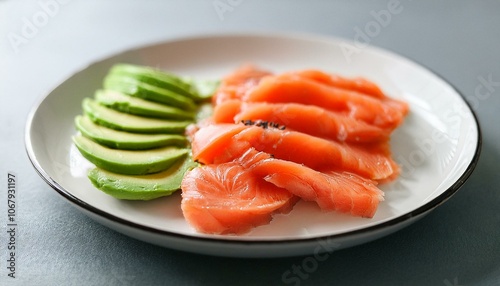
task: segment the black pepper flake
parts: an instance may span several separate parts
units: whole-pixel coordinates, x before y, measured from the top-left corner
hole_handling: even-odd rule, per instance
[[[249,120],[241,120],[241,123],[248,126],[251,125],[264,128],[264,129],[273,128],[281,130],[285,130],[286,127],[283,125],[278,124],[278,123],[261,120],[255,120],[257,121]]]
[[[241,120],[241,122],[245,125],[254,125],[254,122],[251,120]]]

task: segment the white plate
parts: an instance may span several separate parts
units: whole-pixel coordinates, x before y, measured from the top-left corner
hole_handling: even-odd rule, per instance
[[[127,51],[92,64],[70,77],[41,100],[33,109],[28,119],[26,133],[26,148],[33,165],[46,182],[65,198],[97,221],[130,236],[159,245],[181,250],[214,255],[248,257],[269,257],[313,254],[351,246],[375,239],[393,232],[417,220],[452,196],[471,174],[479,157],[481,142],[479,127],[474,114],[458,92],[439,76],[408,59],[387,51],[371,47],[357,47],[346,40],[307,35],[218,35],[175,40]],[[253,63],[276,72],[307,68],[313,68],[348,76],[363,76],[377,83],[389,96],[409,102],[411,111],[404,124],[392,136],[392,148],[395,159],[402,165],[403,172],[397,181],[381,187],[387,195],[372,219],[360,218],[339,214],[322,212],[312,203],[300,202],[289,215],[277,215],[271,224],[259,227],[245,236],[217,236],[196,233],[184,220],[180,208],[180,194],[147,202],[119,201],[94,188],[86,177],[86,170],[92,166],[82,158],[71,142],[71,137],[75,132],[73,118],[82,113],[81,102],[83,98],[92,96],[95,90],[101,87],[103,77],[111,66],[119,61],[158,67],[183,75],[201,78],[217,78],[230,72],[243,63]]]

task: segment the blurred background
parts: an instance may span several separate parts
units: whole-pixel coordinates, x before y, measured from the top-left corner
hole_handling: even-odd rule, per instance
[[[144,1],[133,0],[109,1],[47,0],[31,1],[3,0],[0,4],[0,157],[0,174],[3,179],[11,170],[19,176],[18,207],[20,226],[19,235],[18,273],[15,280],[6,276],[7,248],[5,192],[0,193],[0,285],[369,285],[500,285],[500,195],[498,188],[500,181],[496,172],[500,158],[499,112],[500,108],[500,1],[429,1],[393,0],[361,1],[236,0]],[[407,57],[431,69],[446,79],[462,93],[478,116],[483,132],[483,152],[480,162],[471,178],[454,197],[419,222],[392,235],[364,245],[334,252],[311,273],[297,281],[283,281],[283,273],[302,263],[305,257],[294,257],[274,259],[243,259],[212,257],[180,252],[148,244],[119,234],[93,221],[73,207],[47,185],[35,172],[25,154],[24,145],[24,129],[28,112],[48,91],[76,71],[95,61],[128,49],[179,37],[220,33],[261,32],[282,32],[297,32],[339,37],[387,49]],[[380,29],[370,35],[361,34],[372,21],[378,21]],[[382,19],[381,11],[393,9],[390,18]]]

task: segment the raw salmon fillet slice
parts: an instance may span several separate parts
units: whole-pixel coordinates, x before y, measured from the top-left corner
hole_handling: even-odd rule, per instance
[[[259,83],[262,78],[271,74],[270,72],[260,69],[252,65],[243,65],[236,70],[232,73],[223,78],[220,85],[218,89],[212,98],[212,103],[216,105],[230,99],[241,99],[246,93],[246,92],[254,87]]]
[[[325,211],[336,211],[353,215],[370,218],[374,216],[379,204],[383,199],[384,194],[377,186],[377,182],[367,179],[355,174],[343,171],[330,171],[325,173],[316,171],[306,166],[289,161],[274,158],[266,153],[257,151],[253,148],[249,148],[244,154],[233,161],[252,171],[252,173],[277,186],[288,190],[293,194],[307,201],[315,201],[321,209]]]
[[[256,176],[248,169],[235,162],[230,162],[221,164],[201,166],[190,171],[185,175],[181,185],[182,195],[181,208],[186,219],[197,231],[212,234],[243,234],[260,225],[268,224],[272,219],[274,213],[288,213],[298,199],[288,191],[264,180]]]
[[[333,172],[324,173],[316,171],[303,165],[288,161],[270,158],[270,159],[263,160],[252,167],[252,172],[259,176],[261,176],[267,181],[279,187],[286,189],[295,195],[307,201],[315,201],[323,211],[336,211],[353,215],[370,218],[374,216],[380,201],[383,201],[383,192],[377,188],[376,182],[364,178],[355,174],[347,172]]]
[[[293,71],[275,75],[251,65],[241,67],[224,78],[212,101],[214,111],[212,116],[189,130],[193,158],[203,165],[188,172],[182,183],[182,200],[181,207],[188,222],[200,232],[216,234],[243,234],[257,226],[269,223],[275,213],[289,212],[298,199],[313,201],[324,211],[333,211],[369,218],[373,217],[384,195],[377,185],[394,180],[401,170],[392,158],[389,142],[392,131],[401,125],[410,108],[406,103],[386,96],[376,84],[363,78],[348,78],[311,69]]]
[[[398,165],[392,160],[388,143],[384,142],[376,145],[364,146],[354,146],[316,137],[299,132],[239,124],[214,124],[200,129],[195,133],[192,145],[193,158],[200,163],[207,164],[222,163],[231,161],[240,156],[251,147],[270,154],[276,158],[290,161],[305,165],[316,170],[325,171],[336,169],[343,169],[366,177],[375,180],[382,180],[390,177],[399,170]]]
[[[333,112],[317,106],[307,105],[295,103],[268,103],[264,102],[254,103],[247,103],[236,100],[228,100],[215,107],[212,120],[216,123],[236,123],[249,120],[255,121],[259,120],[271,122],[284,126],[288,130],[292,130],[323,138],[344,142],[357,143],[367,143],[385,141],[389,139],[391,131]]]
[[[231,161],[240,156],[250,147],[270,154],[276,158],[286,160],[305,165],[316,170],[324,171],[334,169],[343,169],[366,177],[375,180],[382,180],[388,178],[399,169],[397,165],[390,156],[389,143],[384,143],[364,147],[360,147],[323,139],[299,132],[282,130],[274,128],[265,128],[257,126],[248,126],[241,124],[215,124],[200,129],[194,136],[192,146],[193,158],[199,162],[206,164],[221,163]]]
[[[256,87],[248,91],[243,98],[244,101],[251,102],[290,103],[291,102],[318,106],[333,111],[342,112],[347,116],[384,128],[393,129],[400,125],[408,109],[405,103],[390,99],[382,100],[353,91],[334,87],[319,83],[313,80],[296,76],[286,75],[269,76],[262,79]]]
[[[200,153],[197,148],[193,148],[193,158],[204,164],[218,163],[230,161],[244,153],[250,147],[270,154],[276,158],[286,160],[305,165],[316,170],[323,171],[334,169],[341,169],[355,173],[374,180],[382,180],[389,177],[399,169],[391,157],[388,143],[384,142],[379,144],[362,147],[350,145],[316,137],[299,132],[282,130],[275,128],[265,128],[257,126],[248,126],[241,124],[233,124],[240,127],[227,130],[227,124],[214,124],[209,130],[202,128],[198,131],[202,136],[195,135],[195,141],[200,140],[196,145],[205,146]],[[218,138],[212,141],[211,138]]]
[[[210,124],[212,125],[203,126],[196,131],[193,135],[191,145],[193,159],[204,164],[211,164],[215,163],[215,159],[223,156],[224,152],[231,151],[227,149],[228,143],[232,140],[233,136],[245,129],[246,126],[239,124]],[[227,155],[230,159],[240,155],[242,153],[238,153],[233,155],[229,154]],[[224,160],[223,162],[231,161],[229,160]]]
[[[358,92],[370,96],[382,99],[386,97],[379,87],[374,83],[366,79],[360,77],[352,78],[348,78],[333,74],[326,73],[318,70],[306,69],[308,70],[302,70],[285,73],[285,75],[300,76],[298,77],[310,79],[327,85],[335,87]]]
[[[305,165],[313,169],[321,171],[336,169],[341,169],[359,174],[368,178],[375,180],[385,179],[393,174],[397,165],[391,158],[382,152],[374,152],[375,148],[370,146],[370,151],[364,148],[340,143],[333,141],[323,139],[298,132],[282,130],[271,128],[264,128],[253,126],[248,127],[233,137],[238,141],[249,142],[252,147],[259,151],[263,151],[272,155],[276,158],[286,160]],[[380,148],[385,150],[389,148]]]

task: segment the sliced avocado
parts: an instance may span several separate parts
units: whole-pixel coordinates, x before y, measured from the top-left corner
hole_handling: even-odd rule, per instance
[[[132,114],[150,117],[154,117],[171,119],[192,120],[194,117],[194,112],[190,112],[163,104],[150,101],[135,97],[130,96],[120,92],[111,90],[98,90],[95,94],[95,100],[101,104],[116,110]]]
[[[170,146],[154,149],[137,151],[113,149],[103,146],[81,135],[77,135],[73,137],[73,141],[83,156],[98,167],[115,173],[133,175],[144,175],[159,172],[165,170],[170,167],[179,159],[189,153],[189,149],[174,147]]]
[[[198,102],[207,100],[207,99],[211,98],[216,91],[220,84],[220,80],[202,80],[191,78],[184,78],[185,81],[190,84],[191,89],[191,93],[195,95],[194,100]]]
[[[139,81],[158,87],[173,91],[178,94],[194,99],[196,98],[196,94],[191,93],[191,86],[176,75],[157,69],[149,67],[129,64],[115,64],[110,70],[110,74],[126,76],[134,78]]]
[[[111,74],[131,77],[137,80],[151,85],[169,90],[181,95],[191,98],[197,102],[205,100],[211,97],[220,83],[218,80],[197,80],[193,78],[184,78],[161,70],[148,67],[129,64],[116,64],[111,69],[109,73]]]
[[[142,134],[119,131],[102,126],[95,123],[87,116],[82,116],[80,115],[75,118],[75,124],[78,130],[86,137],[102,145],[112,148],[130,150],[140,150],[149,149],[167,146],[172,146],[185,147],[188,141],[185,136],[174,134]]]
[[[176,121],[143,117],[141,116],[133,115],[117,111],[106,107],[89,98],[85,98],[82,104],[84,112],[96,123],[113,129],[118,130],[141,133],[167,133],[171,134],[173,133],[180,134],[184,133],[185,129],[192,121]]]
[[[192,99],[178,94],[167,89],[161,88],[142,82],[131,77],[113,74],[108,74],[104,80],[104,88],[121,92],[133,96],[165,104],[187,110],[194,110],[197,106]]]
[[[173,165],[166,170],[155,174],[145,175],[139,176],[125,175],[110,172],[100,168],[94,168],[87,175],[95,187],[108,194],[118,199],[133,200],[149,200],[164,196],[170,195],[174,192],[180,189],[181,183],[185,173],[189,170],[199,165],[193,161],[190,156],[186,156],[184,159],[180,159]]]

